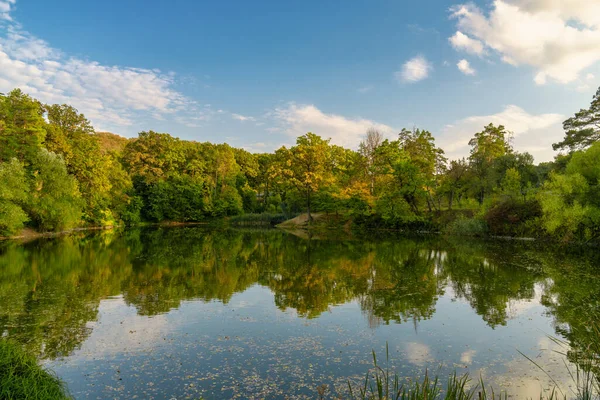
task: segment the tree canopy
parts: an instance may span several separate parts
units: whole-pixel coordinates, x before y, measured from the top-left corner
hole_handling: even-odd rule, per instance
[[[552,236],[565,240],[591,240],[598,236],[598,141],[600,133],[600,88],[590,106],[565,122],[565,139],[554,148],[570,152],[558,155],[554,161],[536,165],[531,155],[513,148],[510,131],[502,125],[488,124],[472,135],[469,158],[448,160],[431,132],[422,128],[403,129],[394,137],[369,128],[357,149],[348,149],[334,144],[326,137],[310,132],[298,137],[293,146],[284,146],[271,153],[256,154],[224,144],[183,140],[164,132],[144,131],[129,139],[105,132],[96,132],[88,119],[68,104],[44,104],[16,89],[0,98],[0,235],[16,235],[25,227],[41,230],[61,230],[80,226],[131,225],[143,222],[195,222],[254,213],[268,213],[281,220],[306,212],[310,223],[314,213],[332,214],[363,228],[442,230],[454,233]]]

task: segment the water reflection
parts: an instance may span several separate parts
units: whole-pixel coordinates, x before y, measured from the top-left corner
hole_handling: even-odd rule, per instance
[[[492,338],[495,330],[522,316],[532,319],[531,311],[542,304],[556,334],[567,339],[571,347],[569,356],[573,362],[599,342],[598,333],[591,322],[600,320],[599,260],[597,254],[562,254],[525,243],[445,241],[435,238],[331,241],[302,239],[279,231],[212,231],[194,227],[137,230],[65,237],[22,244],[6,243],[0,244],[0,333],[19,342],[43,359],[51,360],[71,355],[83,346],[82,357],[101,346],[104,355],[156,350],[161,338],[187,344],[181,332],[209,331],[210,342],[220,337],[215,330],[224,330],[230,316],[210,317],[225,310],[212,304],[228,305],[237,293],[247,295],[230,309],[239,311],[245,307],[254,310],[244,316],[244,330],[253,322],[260,327],[251,338],[258,348],[259,335],[275,335],[268,328],[274,318],[304,319],[309,334],[311,320],[326,320],[335,306],[357,304],[363,317],[358,328],[344,328],[349,339],[358,332],[367,336],[355,349],[368,357],[373,337],[389,331],[391,344],[396,339],[401,359],[412,365],[407,374],[448,358],[459,367],[485,372],[502,354],[504,370],[519,370],[523,364],[507,365],[516,344],[529,345],[521,332],[532,327],[510,327],[516,338],[497,337],[498,349],[482,349],[490,344],[477,336],[469,339],[453,337],[467,322],[475,327],[474,320],[459,313],[453,303],[466,303],[487,328],[476,331]],[[401,323],[417,334],[422,323],[429,320],[437,341],[423,342],[420,335],[407,340],[393,336],[400,331],[381,330]],[[345,334],[320,327],[314,332],[330,342],[339,342]],[[362,365],[340,368],[337,377],[360,372]],[[337,327],[358,321],[349,310]],[[280,314],[269,313],[269,305],[263,304],[268,294]],[[238,352],[247,352],[252,345],[240,343]],[[342,357],[338,354],[324,356],[328,363]],[[186,322],[200,313],[202,317],[189,327]],[[214,351],[217,342],[211,342],[203,351]],[[442,348],[441,343],[455,343],[457,348]],[[288,331],[281,336],[294,340]],[[240,356],[237,362],[243,365],[246,359]],[[365,326],[375,333],[365,334]],[[345,315],[343,306],[337,315]],[[217,364],[225,361],[212,357]]]

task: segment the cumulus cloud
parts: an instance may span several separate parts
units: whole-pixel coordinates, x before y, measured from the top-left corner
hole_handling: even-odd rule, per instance
[[[427,60],[424,56],[419,55],[409,60],[402,66],[401,70],[396,72],[395,76],[398,81],[408,83],[412,83],[420,81],[427,78],[429,74],[432,69],[432,66]]]
[[[67,103],[73,105],[86,115],[97,127],[110,128],[128,126],[139,120],[145,120],[149,118],[163,119],[165,115],[172,115],[187,125],[206,117],[208,110],[198,106],[175,89],[175,74],[151,69],[104,65],[97,62],[71,57],[52,47],[46,42],[25,31],[18,23],[10,22],[0,27],[0,92],[7,92],[17,87],[43,102],[50,103]],[[15,0],[0,0],[0,10],[10,10]]]
[[[514,146],[520,151],[526,151],[532,154],[538,162],[551,160],[554,155],[551,144],[560,140],[563,136],[561,121],[565,120],[564,116],[559,114],[531,114],[516,105],[508,105],[501,112],[492,115],[472,116],[458,121],[451,125],[447,125],[443,130],[438,140],[439,145],[446,151],[447,156],[453,159],[469,156],[469,148],[468,143],[475,133],[480,131],[488,124],[502,125],[514,135]]]
[[[473,39],[458,30],[449,40],[453,47],[458,50],[462,50],[468,53],[479,55],[483,55],[485,51],[483,43],[481,41]]]
[[[451,16],[457,20],[458,32],[449,39],[456,49],[479,54],[488,48],[499,54],[503,62],[515,65],[528,65],[534,67],[537,71],[534,79],[537,84],[544,84],[550,79],[562,83],[574,82],[584,70],[600,60],[600,2],[585,0],[493,0],[491,11],[487,14],[472,3],[451,7]]]
[[[464,74],[467,75],[475,75],[476,71],[471,67],[469,62],[465,59],[461,59],[457,64],[458,69]]]
[[[356,148],[369,128],[374,128],[378,130],[389,137],[393,136],[394,130],[388,126],[371,120],[360,118],[347,118],[343,116],[334,114],[326,114],[313,105],[299,105],[292,103],[284,107],[278,108],[273,111],[269,115],[279,127],[272,130],[277,131],[282,131],[291,137],[295,138],[308,132],[312,132],[326,138],[331,138],[332,143],[338,145],[352,148]]]

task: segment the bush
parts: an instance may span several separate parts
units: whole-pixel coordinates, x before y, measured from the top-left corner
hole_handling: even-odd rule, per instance
[[[460,236],[472,236],[481,237],[486,236],[488,232],[488,228],[486,222],[479,219],[473,218],[466,218],[461,216],[446,226],[445,230],[444,230],[446,234]]]
[[[540,204],[537,200],[520,201],[512,199],[508,199],[492,205],[485,214],[484,219],[487,223],[490,234],[500,236],[535,236],[541,229],[539,222],[542,215],[542,210]]]
[[[35,358],[27,354],[16,345],[3,339],[0,342],[0,399],[27,399],[52,400],[69,399],[65,386],[56,376],[40,367],[37,363]]]
[[[25,223],[29,219],[27,215],[20,206],[6,201],[0,201],[0,235],[9,236],[17,234],[21,230],[23,229]]]
[[[437,226],[430,220],[424,217],[407,215],[402,217],[386,218],[378,214],[365,215],[357,214],[354,219],[354,224],[360,229],[372,230],[385,229],[396,230],[410,232],[426,232],[437,231]]]

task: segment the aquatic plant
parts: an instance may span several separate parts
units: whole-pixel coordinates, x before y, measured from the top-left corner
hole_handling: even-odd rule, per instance
[[[427,369],[424,376],[409,382],[403,382],[397,373],[392,373],[389,368],[389,349],[386,343],[386,364],[385,369],[378,364],[376,354],[372,351],[373,365],[366,374],[364,382],[360,387],[355,387],[348,381],[349,398],[360,400],[469,400],[476,398],[480,400],[508,400],[509,394],[503,391],[498,393],[480,377],[476,384],[472,386],[472,381],[468,373],[458,377],[456,371],[448,377],[448,382],[444,391],[438,376],[431,378]],[[575,362],[575,370],[573,372],[565,360],[565,366],[574,382],[570,393],[563,393],[558,384],[546,370],[525,354],[518,352],[524,357],[545,373],[554,382],[555,386],[548,395],[540,394],[540,400],[564,400],[568,399],[587,400],[600,400],[600,376],[596,375],[597,359],[588,352],[583,355],[579,352],[573,353],[567,341],[552,337],[550,338],[565,351],[556,351]],[[596,345],[600,348],[600,342]]]

